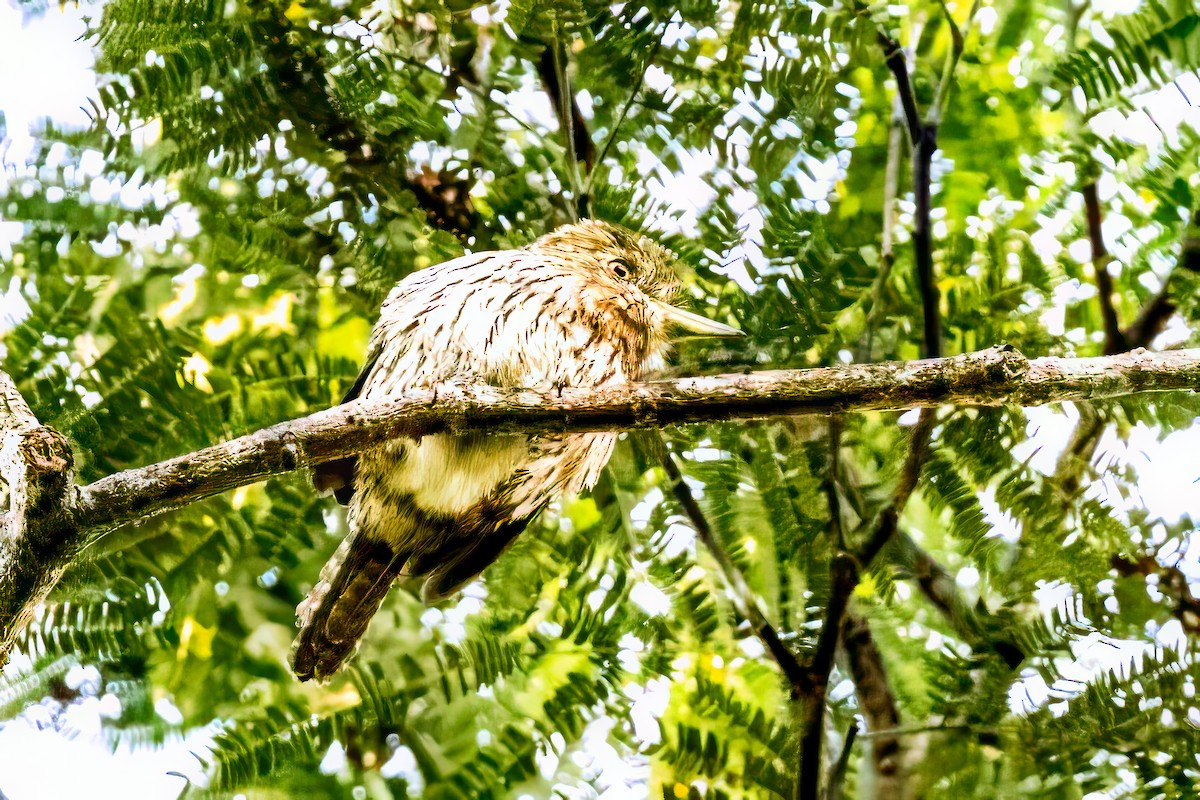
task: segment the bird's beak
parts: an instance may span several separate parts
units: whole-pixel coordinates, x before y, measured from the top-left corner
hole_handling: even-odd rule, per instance
[[[658,308],[671,323],[691,333],[707,336],[745,336],[744,332],[739,329],[665,303],[659,303]]]

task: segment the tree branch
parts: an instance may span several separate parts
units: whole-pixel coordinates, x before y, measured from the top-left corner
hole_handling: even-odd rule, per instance
[[[877,40],[884,53],[885,63],[892,72],[897,82],[897,89],[909,133],[910,142],[915,145],[920,138],[921,122],[910,78],[906,54],[899,43],[881,30],[877,36]]]
[[[44,599],[78,551],[80,537],[67,535],[72,527],[70,515],[77,488],[72,481],[73,460],[69,444],[61,434],[40,424],[29,408],[10,376],[0,371],[0,479],[7,489],[7,509],[0,518],[0,668],[5,664],[16,634],[28,624],[38,603]]]
[[[1200,210],[1193,212],[1189,225],[1185,227],[1178,262],[1166,277],[1160,290],[1141,310],[1137,318],[1124,332],[1127,347],[1149,347],[1151,343],[1164,329],[1177,307],[1171,296],[1172,279],[1182,270],[1200,272],[1200,221]]]
[[[1200,349],[1159,353],[1139,352],[1104,358],[1027,360],[1017,352],[1003,347],[943,359],[687,378],[592,388],[506,390],[485,386],[453,386],[408,392],[404,397],[350,403],[284,423],[178,458],[106,477],[83,489],[80,523],[90,527],[119,524],[182,505],[281,472],[349,455],[388,438],[477,431],[497,433],[595,431],[658,427],[679,423],[841,411],[892,410],[943,405],[1038,405],[1066,400],[1099,399],[1137,393],[1200,388]]]
[[[913,160],[913,186],[915,205],[913,232],[914,258],[923,312],[923,332],[924,356],[935,359],[941,352],[940,298],[933,271],[931,216],[931,162],[937,147],[938,123],[943,110],[936,108],[929,121],[922,122],[916,103],[905,53],[898,42],[881,31],[878,35],[878,41],[884,52],[885,62],[897,81],[897,91],[907,124],[914,151]],[[947,73],[943,78],[943,87],[947,87],[953,73],[952,64],[958,63],[956,58],[947,64]],[[939,92],[938,100],[944,104],[946,98]],[[955,42],[960,50],[962,42]]]
[[[952,41],[943,66],[943,71],[934,100],[930,108],[929,121],[936,124],[943,118],[953,82],[954,74],[964,49],[965,34],[958,26],[944,0],[938,0],[949,28]],[[968,14],[966,26],[968,32],[980,5],[980,0],[974,0]]]
[[[589,200],[579,173],[579,160],[583,160],[585,173],[591,175],[596,157],[595,146],[572,89],[567,69],[567,56],[561,39],[560,30],[556,22],[554,39],[543,51],[538,63],[538,71],[555,110],[563,136],[566,165],[566,175],[572,196],[570,206],[572,219],[589,215]]]
[[[842,788],[854,745],[859,732],[858,724],[852,722],[844,738],[842,751],[830,775],[825,795],[826,800],[839,800],[842,796]]]
[[[556,44],[549,44],[543,51],[537,66],[539,76],[542,80],[546,92],[551,101],[564,133],[569,133],[569,144],[573,147],[576,158],[584,163],[586,172],[590,173],[596,161],[596,149],[584,117],[573,92],[567,97],[564,93],[570,91],[569,87],[560,82],[555,53]],[[570,105],[569,114],[565,113],[567,103]],[[565,73],[565,64],[561,67]]]
[[[941,351],[940,297],[934,273],[932,247],[931,202],[931,164],[933,155],[937,148],[937,124],[929,123],[922,126],[919,138],[915,144],[913,160],[913,182],[915,201],[915,212],[912,232],[915,264],[923,312],[923,355],[928,358],[940,357]]]
[[[870,796],[884,798],[899,798],[905,796],[904,753],[900,737],[894,733],[901,721],[895,696],[890,686],[885,666],[866,619],[856,613],[848,613],[842,625],[842,643],[851,676],[856,688],[862,713],[867,723],[874,767],[874,785]]]
[[[1101,210],[1095,181],[1090,181],[1081,187],[1085,205],[1087,227],[1091,251],[1091,258],[1096,280],[1105,336],[1105,353],[1110,355],[1130,349],[1120,326],[1113,301],[1114,287],[1111,275],[1107,268],[1109,257],[1103,240]]]
[[[825,734],[824,725],[825,700],[843,620],[851,594],[859,579],[858,564],[849,553],[838,551],[830,563],[831,581],[830,599],[826,608],[824,622],[812,660],[805,670],[806,690],[801,694],[800,741],[800,769],[794,796],[797,800],[820,800],[821,746]]]
[[[936,420],[936,410],[927,407],[922,410],[911,434],[909,448],[892,501],[879,516],[872,527],[872,534],[858,555],[859,561],[864,569],[868,568],[896,531],[900,517],[916,485],[929,448],[930,435]]]
[[[49,469],[65,487],[61,511],[37,509],[30,518],[39,529],[53,533],[53,558],[16,557],[29,538],[13,525],[10,511],[9,529],[19,531],[0,548],[0,659],[8,652],[16,621],[24,620],[80,548],[97,533],[283,472],[350,455],[389,438],[476,431],[558,433],[656,427],[689,422],[845,411],[890,410],[946,404],[989,405],[1036,405],[1066,400],[1097,399],[1145,392],[1200,389],[1200,349],[1162,353],[1134,352],[1106,358],[1029,360],[1009,347],[1001,347],[943,359],[687,378],[593,388],[503,390],[486,386],[448,386],[411,392],[400,398],[345,404],[160,463],[111,475],[79,489],[65,483],[71,454],[61,436],[40,426],[33,433],[46,436]],[[916,479],[912,475],[900,485],[905,499]],[[17,583],[28,588],[14,593]]]
[[[621,126],[624,122],[631,108],[641,91],[648,71],[661,47],[662,41],[668,28],[664,26],[654,44],[647,53],[643,67],[605,140],[604,144],[598,156],[595,156],[594,163],[588,163],[585,158],[587,169],[587,176],[582,193],[582,199],[590,200],[597,171],[593,168],[595,164],[602,164],[611,147],[615,142]],[[586,133],[587,127],[581,118],[575,130],[581,127]]]
[[[893,538],[893,561],[909,572],[919,588],[933,606],[939,610],[949,623],[955,634],[977,651],[985,651],[997,653],[1013,670],[1026,658],[1019,642],[1010,636],[1003,635],[992,638],[988,636],[992,613],[982,601],[972,605],[960,593],[954,578],[946,569],[926,552],[905,531],[899,530]]]
[[[697,537],[715,559],[730,590],[730,595],[738,612],[751,626],[756,636],[780,668],[791,687],[793,699],[808,687],[804,669],[795,655],[784,643],[759,606],[744,577],[716,538],[698,502],[688,486],[673,456],[664,449],[663,466],[673,493],[697,533]]]

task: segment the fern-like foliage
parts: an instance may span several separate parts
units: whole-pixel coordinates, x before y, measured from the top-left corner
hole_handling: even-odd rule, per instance
[[[436,0],[273,3],[113,0],[95,8],[89,31],[99,78],[92,129],[65,135],[46,128],[28,158],[8,149],[0,186],[0,232],[0,358],[41,419],[71,437],[81,482],[177,455],[336,403],[356,376],[381,298],[404,274],[470,251],[520,246],[582,211],[645,231],[681,255],[682,303],[746,330],[744,338],[679,341],[666,370],[686,374],[917,358],[923,311],[914,272],[911,154],[877,34],[895,37],[910,53],[913,97],[922,111],[947,87],[933,168],[931,230],[946,354],[1010,343],[1030,355],[1100,355],[1104,348],[1078,183],[1100,184],[1115,311],[1126,327],[1161,296],[1174,312],[1172,336],[1195,339],[1197,280],[1176,263],[1196,207],[1196,133],[1186,127],[1149,150],[1120,137],[1073,131],[1053,101],[1077,85],[1098,111],[1197,67],[1196,9],[1185,0],[1150,0],[1065,58],[1063,8],[1038,0],[1002,0],[967,26],[966,7],[792,2],[502,3],[471,7]],[[299,475],[280,476],[104,535],[88,546],[19,643],[29,670],[0,677],[0,711],[11,717],[46,696],[72,698],[66,675],[95,667],[122,713],[104,724],[114,741],[151,747],[185,730],[220,728],[198,795],[477,797],[630,795],[779,798],[796,793],[798,706],[741,610],[753,601],[802,665],[814,653],[831,599],[830,560],[841,549],[858,552],[893,499],[913,434],[905,419],[884,413],[689,425],[651,436],[627,433],[593,491],[557,503],[465,594],[428,609],[401,585],[377,614],[350,671],[323,686],[297,685],[286,664],[296,609],[346,530],[345,514]],[[848,752],[841,797],[870,796],[890,763],[874,759],[881,705],[901,721],[906,788],[925,798],[1077,796],[1079,791],[1190,796],[1191,651],[1153,651],[1185,624],[1196,526],[1147,507],[1139,465],[1112,443],[1147,426],[1161,438],[1193,424],[1200,398],[1166,395],[1096,404],[1081,414],[942,408],[915,492],[849,601],[877,649],[888,692],[873,697],[839,656],[827,695],[827,755],[856,719],[864,733]],[[741,574],[750,597],[735,597],[661,468],[674,457],[723,554]],[[1127,674],[1080,678],[1079,652],[1097,640],[1148,650]],[[953,41],[947,13],[967,36],[951,85],[942,72]],[[577,107],[568,143],[554,83],[567,79]],[[1043,682],[1053,693],[1045,708],[1021,699]],[[1040,453],[1076,426],[1067,455]],[[183,718],[176,726],[155,710],[169,701]]]
[[[1135,12],[1118,18],[1104,28],[1108,41],[1095,40],[1066,57],[1055,69],[1055,77],[1065,86],[1079,86],[1090,101],[1098,103],[1112,100],[1131,90],[1147,89],[1169,83],[1186,72],[1200,68],[1200,15],[1191,0],[1147,0]]]

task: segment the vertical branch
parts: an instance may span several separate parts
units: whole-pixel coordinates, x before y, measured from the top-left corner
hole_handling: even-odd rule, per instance
[[[862,616],[851,613],[846,616],[842,629],[842,641],[850,673],[859,698],[859,703],[869,731],[875,780],[871,796],[882,798],[899,798],[904,796],[905,777],[903,768],[904,754],[900,736],[894,732],[900,726],[901,720],[895,696],[890,687],[887,672],[866,620]]]
[[[852,723],[845,736],[841,755],[839,757],[830,776],[826,792],[826,800],[838,800],[841,795],[842,787],[854,745],[856,741],[859,731],[857,723]]]
[[[837,650],[842,621],[847,609],[850,596],[859,579],[858,565],[852,555],[838,551],[831,561],[831,590],[823,625],[813,657],[806,670],[807,691],[801,696],[800,770],[794,793],[795,800],[819,800],[822,768],[822,743],[825,733],[824,726],[825,704],[830,675]]]
[[[588,201],[583,195],[583,185],[579,170],[579,160],[583,159],[586,172],[590,174],[595,163],[595,148],[570,85],[567,58],[559,24],[556,19],[554,26],[554,40],[543,52],[538,65],[539,74],[555,109],[563,135],[566,163],[567,180],[573,197],[569,209],[573,219],[588,215]]]
[[[868,311],[867,332],[862,351],[856,355],[858,361],[870,360],[873,352],[876,328],[882,313],[883,294],[895,260],[894,247],[894,232],[896,221],[896,204],[898,191],[904,127],[903,109],[898,95],[894,98],[889,131],[883,193],[880,267],[871,288],[871,306]]]
[[[730,595],[739,614],[749,622],[755,634],[779,666],[790,686],[794,698],[808,689],[807,676],[796,656],[784,643],[759,606],[744,577],[718,541],[702,509],[687,484],[672,454],[666,452],[664,445],[663,467],[672,491],[696,532],[697,537],[714,558],[730,591]]]
[[[939,295],[933,271],[931,220],[931,164],[933,155],[937,148],[938,120],[922,121],[916,103],[904,50],[897,41],[880,31],[878,40],[884,52],[885,62],[897,81],[897,95],[907,123],[911,142],[914,148],[913,165],[913,188],[916,208],[913,230],[914,257],[923,312],[923,340],[925,357],[939,357],[941,346]]]
[[[1112,355],[1124,352],[1128,349],[1124,334],[1121,330],[1114,304],[1114,285],[1107,267],[1109,257],[1103,240],[1102,229],[1102,214],[1095,181],[1090,181],[1080,188],[1084,200],[1088,234],[1091,252],[1091,259],[1096,280],[1105,338],[1105,355]]]
[[[908,453],[890,505],[879,515],[874,524],[872,535],[858,555],[859,561],[863,568],[868,568],[896,531],[900,515],[916,487],[922,467],[928,454],[932,430],[936,422],[936,411],[930,407],[922,410],[911,433]]]
[[[838,550],[847,550],[842,522],[841,501],[838,491],[838,482],[841,440],[841,432],[842,420],[840,416],[835,414],[830,416],[828,425],[829,463],[824,483],[830,517],[830,529]]]
[[[930,122],[922,125],[918,139],[915,143],[913,163],[913,186],[915,201],[915,215],[912,234],[916,269],[923,312],[923,351],[926,358],[940,358],[941,347],[940,299],[933,266],[931,220],[931,164],[933,155],[937,148],[937,123]]]
[[[897,82],[897,93],[908,129],[910,141],[915,144],[920,136],[921,121],[911,83],[906,55],[900,43],[881,31],[877,34],[877,40],[884,53],[885,63],[893,74]]]
[[[32,618],[36,605],[44,599],[76,554],[78,538],[63,534],[74,525],[71,514],[78,491],[72,480],[72,453],[64,436],[38,422],[11,378],[0,371],[0,479],[7,485],[8,509],[0,519],[0,668],[5,663],[16,636]]]
[[[952,40],[950,49],[947,53],[936,95],[930,110],[929,119],[935,124],[941,121],[945,112],[956,69],[964,49],[965,36],[956,23],[944,0],[938,0],[950,30]],[[968,14],[966,26],[969,29],[980,7],[980,0],[974,0]]]
[[[867,567],[896,531],[900,515],[915,488],[928,452],[932,430],[936,422],[936,411],[927,407],[921,411],[910,440],[908,454],[891,504],[880,515],[858,560],[841,548],[831,563],[831,593],[818,646],[808,670],[812,690],[805,699],[801,722],[801,766],[794,796],[800,800],[815,800],[819,797],[825,694],[851,592],[858,581],[859,569]],[[937,134],[954,71],[962,51],[962,35],[946,11],[955,39],[929,120],[921,121],[905,54],[898,42],[880,31],[878,38],[886,63],[897,81],[897,95],[913,147],[913,188],[916,208],[913,230],[914,257],[923,314],[923,351],[926,358],[941,357],[940,298],[934,273],[931,216],[932,158],[937,149]],[[830,494],[831,513],[837,513],[836,492]],[[978,2],[972,6],[971,15],[977,10]],[[890,229],[886,242],[890,248]]]

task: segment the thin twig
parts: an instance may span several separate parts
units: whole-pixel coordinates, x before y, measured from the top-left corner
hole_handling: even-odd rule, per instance
[[[450,66],[443,71],[437,69],[422,61],[393,52],[389,55],[394,61],[423,70],[442,79],[449,87],[451,79],[457,85],[465,89],[488,107],[495,108],[517,124],[525,131],[541,139],[545,138],[545,131],[534,126],[516,114],[512,107],[492,101],[489,93],[485,88],[463,76],[451,73]]]
[[[859,733],[858,723],[851,723],[844,737],[842,751],[830,775],[826,791],[826,800],[839,800],[854,744]]]
[[[871,292],[871,306],[867,312],[867,331],[862,350],[857,354],[856,361],[869,361],[873,353],[876,328],[883,312],[883,297],[890,274],[895,262],[894,245],[894,234],[903,137],[904,114],[899,95],[893,98],[893,107],[889,131],[885,171],[882,216],[880,267],[873,282]]]
[[[872,534],[858,556],[863,569],[867,569],[895,532],[902,512],[915,488],[928,451],[932,430],[936,421],[936,410],[923,408],[910,436],[909,450],[890,504],[877,518],[872,528]]]
[[[1102,214],[1095,181],[1089,181],[1080,188],[1084,199],[1088,234],[1091,251],[1091,259],[1098,289],[1098,295],[1105,335],[1105,353],[1110,355],[1127,351],[1128,347],[1117,316],[1114,304],[1114,285],[1107,266],[1110,259],[1103,240],[1102,227]]]
[[[829,463],[823,484],[827,500],[832,537],[839,550],[847,550],[842,521],[841,503],[838,491],[842,420],[839,415],[830,415],[828,427],[829,453]]]
[[[666,451],[664,446],[663,467],[672,491],[696,533],[697,537],[717,563],[739,615],[745,619],[783,673],[790,686],[794,697],[807,688],[808,684],[804,670],[796,656],[783,642],[774,627],[767,619],[740,571],[732,561],[715,535],[702,509],[687,484],[672,454]]]
[[[886,64],[892,72],[897,82],[897,90],[908,128],[911,143],[915,145],[920,137],[921,121],[912,86],[905,52],[899,43],[880,30],[877,37],[878,42],[883,50]]]
[[[943,66],[943,71],[934,100],[930,108],[927,120],[930,124],[938,125],[943,118],[954,78],[955,71],[964,49],[965,34],[958,26],[944,0],[938,0],[951,32],[952,42]],[[968,32],[980,6],[980,0],[973,1],[966,23],[966,32]]]
[[[1010,668],[1015,668],[1025,660],[1023,646],[1014,638],[1002,632],[998,634],[986,623],[994,618],[984,601],[972,603],[962,596],[952,575],[903,530],[898,530],[893,537],[893,546],[889,552],[893,561],[910,573],[911,577],[928,600],[944,616],[957,636],[977,650],[997,653]]]
[[[1165,279],[1161,288],[1151,300],[1143,307],[1135,321],[1122,333],[1129,348],[1148,347],[1165,328],[1168,322],[1178,308],[1171,295],[1171,282],[1175,273],[1173,270]],[[1183,254],[1181,254],[1181,264],[1183,260]]]
[[[576,140],[576,118],[577,109],[569,78],[565,48],[557,16],[554,22],[554,40],[549,46],[552,57],[553,82],[547,82],[552,94],[556,92],[555,102],[563,135],[567,175],[572,197],[569,209],[573,221],[577,221],[580,215],[587,216],[586,200],[582,193],[582,183],[579,171],[580,142]],[[587,169],[590,173],[594,147],[589,136],[585,151],[588,155]]]
[[[658,38],[647,54],[646,61],[601,150],[595,161],[596,166],[602,165],[609,150],[615,141],[621,126],[624,122],[628,113],[638,96],[644,83],[646,75],[660,48],[667,29],[665,25]],[[596,175],[599,170],[592,168],[588,173],[582,192],[584,196],[590,197]]]

